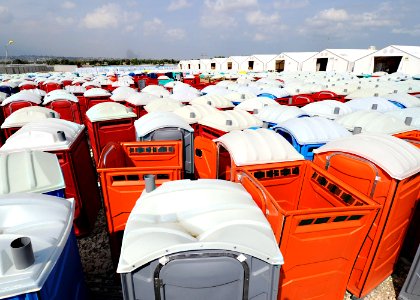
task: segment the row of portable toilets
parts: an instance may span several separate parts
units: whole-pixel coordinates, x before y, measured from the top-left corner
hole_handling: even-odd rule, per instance
[[[283,97],[267,97],[258,108],[236,109],[247,96],[237,92],[235,103],[221,107],[215,103],[227,103],[222,96],[209,93],[199,98],[195,91],[182,85],[188,96],[180,99],[177,107],[164,98],[179,96],[173,83],[172,94],[162,87],[148,86],[139,93],[122,89],[111,92],[94,87],[75,97],[78,86],[48,93],[34,105],[15,106],[28,100],[12,95],[2,102],[5,119],[1,129],[7,138],[0,150],[1,177],[0,228],[0,299],[82,299],[86,293],[75,236],[83,237],[92,231],[100,206],[104,205],[113,262],[121,276],[124,299],[343,299],[346,289],[356,297],[364,297],[392,273],[420,196],[420,134],[416,122],[420,119],[414,98],[406,108],[387,102],[396,109],[380,109],[388,104],[376,99],[354,104],[365,108],[338,117],[348,106],[327,105],[318,111],[298,108]],[[414,280],[403,290],[414,295],[419,282]],[[310,94],[312,104],[331,103],[326,99],[313,100],[320,95]],[[400,118],[385,112],[402,111]],[[277,103],[288,102],[281,105],[266,105],[268,100]],[[158,109],[144,108],[150,104],[159,105]]]

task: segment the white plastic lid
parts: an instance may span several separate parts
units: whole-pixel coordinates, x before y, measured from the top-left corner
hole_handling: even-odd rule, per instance
[[[269,94],[273,95],[277,98],[287,97],[291,94],[290,93],[287,89],[283,88],[276,87],[264,85],[263,87],[262,85],[262,90],[258,93],[261,94]]]
[[[136,118],[137,116],[131,109],[119,103],[109,102],[104,102],[93,106],[85,112],[87,116],[91,122],[95,122],[109,120],[129,118]]]
[[[335,151],[350,153],[363,157],[377,165],[389,174],[394,179],[402,180],[420,172],[420,150],[413,145],[401,139],[386,134],[363,133],[335,140],[319,148],[314,150],[314,153],[321,153]]]
[[[125,101],[132,104],[136,106],[146,105],[152,101],[155,100],[160,99],[159,97],[151,94],[141,92],[139,93],[136,92],[136,93],[131,94]]]
[[[229,108],[234,107],[233,103],[226,98],[226,97],[219,95],[213,95],[209,94],[211,95],[207,95],[199,97],[198,97],[190,101],[191,104],[207,104],[213,106],[217,108]]]
[[[141,117],[137,120],[134,123],[136,129],[136,133],[137,137],[142,137],[158,129],[171,127],[184,129],[190,132],[194,131],[192,127],[182,118],[176,114],[172,112],[151,112]]]
[[[142,89],[142,92],[147,93],[154,95],[158,97],[168,97],[170,96],[170,92],[163,87],[158,85],[149,85]]]
[[[39,106],[31,106],[29,107],[25,107],[13,112],[12,114],[7,117],[1,126],[1,128],[21,127],[26,124],[30,122],[42,120],[50,118],[55,118],[60,119],[60,114],[51,109]]]
[[[231,92],[225,96],[226,99],[233,102],[242,102],[248,99],[254,98],[258,96],[254,93],[248,92],[239,93],[241,92]]]
[[[279,104],[275,101],[272,99],[265,97],[256,97],[248,99],[247,99],[238,104],[234,109],[237,110],[243,110],[251,112],[254,112],[255,110],[259,111],[263,108],[267,106],[274,107],[272,106],[277,106],[281,105]]]
[[[0,174],[0,195],[24,192],[43,193],[66,188],[61,168],[56,155],[54,154],[38,151],[23,151],[8,153],[6,152],[0,153],[0,168],[2,171]]]
[[[330,120],[320,117],[312,117],[308,118],[298,118],[290,119],[282,123],[275,126],[274,129],[278,128],[291,134],[297,141],[300,145],[307,144],[312,144],[325,143],[336,139],[342,137],[349,136],[352,134],[342,126]]]
[[[38,291],[42,288],[44,284],[58,260],[66,244],[73,225],[74,207],[74,201],[45,195],[33,194],[14,194],[9,196],[0,197],[0,227],[2,231],[0,238],[0,298],[7,298]],[[30,237],[35,258],[35,263],[31,266],[23,270],[17,270],[13,263],[10,247],[10,243],[14,240],[21,237]]]
[[[153,112],[171,112],[183,106],[182,105],[182,104],[178,101],[167,98],[159,98],[159,99],[149,102],[144,108],[148,113]]]
[[[7,139],[5,144],[0,148],[0,152],[7,151],[23,150],[26,149],[47,151],[62,150],[68,150],[76,138],[83,133],[85,126],[65,120],[52,118],[39,121],[31,122],[26,124],[20,129]],[[59,131],[63,131],[65,135],[65,139],[63,140],[60,135]]]
[[[390,93],[392,94],[388,94],[382,95],[382,97],[388,100],[395,101],[402,104],[407,108],[414,107],[420,107],[420,99],[414,96],[409,94],[397,93]]]
[[[221,180],[202,179],[194,181],[184,180],[166,182],[152,192],[143,192],[132,211],[128,219],[124,234],[120,258],[117,270],[118,273],[128,273],[149,262],[169,254],[186,251],[199,250],[231,250],[244,253],[260,259],[270,264],[279,265],[284,263],[283,259],[270,225],[252,198],[240,184]]]
[[[29,90],[24,90],[14,94],[2,101],[1,106],[4,106],[10,103],[15,102],[22,101],[26,101],[34,103],[39,105],[42,101],[41,100],[41,96],[37,94],[30,92],[27,91]]]
[[[280,105],[276,106],[264,107],[259,110],[257,114],[254,114],[257,118],[265,122],[275,123],[277,124],[285,121],[291,119],[307,115],[303,110],[297,107],[293,106],[286,106]]]
[[[338,101],[334,100],[324,100],[322,101],[310,103],[302,107],[302,110],[306,113],[311,116],[318,116],[330,119],[335,119],[339,116],[348,114],[352,112],[352,109],[347,105]]]
[[[49,93],[44,97],[43,104],[45,105],[51,102],[58,100],[67,100],[73,102],[79,102],[78,98],[72,94],[64,90],[56,90]]]
[[[116,101],[123,101],[127,99],[130,95],[136,93],[136,91],[130,87],[128,86],[121,86],[117,88],[112,92],[112,96],[110,98],[111,100]]]
[[[112,94],[108,91],[104,89],[100,88],[92,88],[84,92],[84,97],[107,97],[111,95]]]
[[[364,110],[371,111],[369,110],[375,110],[379,112],[383,112],[400,109],[398,107],[387,100],[383,98],[377,97],[371,97],[367,98],[359,98],[348,101],[346,104],[348,106],[354,111],[360,110]],[[377,106],[377,108],[373,109],[373,106]]]
[[[249,128],[254,127],[262,127],[263,123],[253,115],[245,111],[241,110],[229,110],[227,111],[218,111],[209,115],[207,115],[198,122],[200,124],[226,132],[229,132],[233,130],[240,130]]]
[[[187,122],[190,124],[196,123],[206,115],[219,111],[214,107],[209,105],[202,105],[196,104],[194,105],[186,105],[177,109],[173,112],[181,117]]]
[[[71,86],[69,85],[65,87],[65,91],[66,90],[72,93],[80,93],[78,94],[82,93],[84,94],[84,93],[86,90],[86,88],[81,86]]]
[[[237,130],[232,131],[216,139],[216,141],[222,144],[229,152],[236,165],[240,166],[262,164],[289,161],[303,160],[304,158],[301,154],[296,151],[294,147],[281,136],[272,130],[265,129],[261,128],[261,129],[252,130],[248,129],[243,131]]]
[[[357,111],[349,114],[338,118],[334,121],[351,131],[353,131],[355,127],[361,127],[361,132],[372,133],[394,134],[411,131],[416,129],[414,127],[408,126],[404,123],[404,120],[391,116],[391,115],[373,111]]]
[[[410,126],[415,127],[420,130],[420,107],[411,107],[413,108],[409,108],[398,110],[388,112],[385,114],[398,118],[403,121],[405,122],[406,118],[408,117],[412,118]]]

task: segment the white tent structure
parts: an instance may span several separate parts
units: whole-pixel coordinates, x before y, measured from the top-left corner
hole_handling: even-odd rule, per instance
[[[420,46],[407,46],[391,45],[380,50],[358,59],[355,63],[354,72],[359,74],[364,73],[370,74],[376,72],[382,72],[393,73],[398,72],[411,75],[420,74]]]
[[[306,71],[313,72],[317,71],[340,72],[352,72],[354,68],[355,61],[359,59],[375,52],[375,50],[365,49],[326,49],[313,56],[303,62],[302,67],[302,71]]]
[[[300,71],[302,67],[302,63],[309,58],[317,54],[317,52],[284,52],[271,59],[267,64],[267,71],[274,71],[278,72],[287,71],[291,72]]]
[[[221,71],[226,72],[237,72],[240,70],[240,66],[243,61],[247,59],[247,56],[231,56],[227,58],[223,64],[222,63]]]
[[[222,71],[223,65],[226,63],[224,62],[228,59],[225,57],[215,57],[217,58],[212,58],[210,62],[210,69],[206,70],[209,71]]]
[[[245,58],[240,65],[239,71],[245,71],[262,72],[267,71],[267,65],[276,55],[272,54],[274,55],[252,55]]]

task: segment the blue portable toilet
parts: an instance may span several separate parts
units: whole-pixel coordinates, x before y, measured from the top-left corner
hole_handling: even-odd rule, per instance
[[[313,160],[313,150],[323,145],[328,142],[338,138],[349,136],[352,134],[342,126],[335,122],[321,117],[310,117],[308,118],[298,118],[290,119],[273,127],[273,130],[280,134],[293,145],[296,150],[300,153],[308,160]]]
[[[16,194],[0,197],[0,227],[2,231],[0,238],[0,299],[13,300],[47,300],[51,299],[70,300],[78,300],[87,299],[86,289],[84,281],[81,262],[75,236],[72,228],[74,212],[74,201],[70,199],[64,199],[46,195],[29,194]]]
[[[55,154],[38,151],[25,150],[17,152],[0,152],[0,168],[3,172],[0,172],[0,196],[18,193],[40,193],[65,198],[65,182],[57,156]]]

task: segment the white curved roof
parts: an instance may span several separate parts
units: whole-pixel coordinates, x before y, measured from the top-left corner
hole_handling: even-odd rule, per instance
[[[384,170],[393,178],[401,180],[420,172],[420,150],[404,140],[385,134],[364,133],[347,137],[330,142],[323,146],[314,150],[314,153],[320,153],[333,151],[337,151],[351,153],[362,157],[374,163]]]
[[[242,102],[248,99],[254,98],[258,96],[254,93],[248,92],[241,93],[237,92],[232,92],[230,93],[225,95],[225,98],[230,101],[235,102]]]
[[[357,111],[350,114],[340,117],[335,120],[337,123],[343,126],[347,129],[351,131],[356,127],[361,127],[363,132],[375,133],[394,134],[415,130],[415,128],[405,125],[404,120],[399,119],[390,115],[377,112],[373,111]]]
[[[262,90],[259,91],[259,94],[261,94],[265,93],[274,95],[277,98],[287,97],[291,94],[286,90],[288,89],[283,88],[268,86],[264,86],[263,85]]]
[[[48,93],[44,98],[43,103],[44,105],[57,100],[66,100],[74,102],[79,102],[78,98],[72,94],[64,90],[55,90],[60,92],[51,93],[53,92]]]
[[[82,87],[86,88],[87,87],[91,86],[91,87],[93,86],[97,88],[100,88],[101,87],[101,83],[99,82],[89,81],[85,81],[87,82],[82,83]],[[106,85],[106,83],[103,84]]]
[[[69,91],[67,92],[76,93],[84,93],[86,90],[86,88],[81,86],[73,86],[67,85],[69,86],[65,86],[65,90]]]
[[[242,131],[236,130],[229,132],[215,140],[220,143],[228,150],[236,165],[240,166],[262,164],[289,161],[303,160],[304,158],[301,154],[296,151],[294,147],[281,136],[272,130],[262,128],[254,130],[248,129]]]
[[[387,94],[380,96],[388,100],[394,101],[398,102],[402,104],[407,108],[414,107],[420,107],[420,99],[414,96],[408,94],[400,93],[394,93],[390,94]]]
[[[240,184],[221,180],[202,179],[197,181],[181,180],[163,183],[160,187],[149,193],[143,192],[129,216],[125,230],[117,272],[122,273],[130,272],[147,263],[166,255],[184,251],[217,249],[224,250],[235,250],[258,258],[270,264],[276,265],[283,264],[283,259],[269,223],[250,195]]]
[[[171,99],[173,99],[184,102],[188,102],[194,99],[200,95],[200,93],[197,89],[193,88],[188,85],[184,84],[175,84],[173,88],[173,92],[170,96]]]
[[[109,98],[114,101],[123,101],[127,99],[130,95],[136,93],[136,91],[132,88],[128,86],[121,86],[113,90],[111,97]]]
[[[30,92],[27,91],[29,90],[24,90],[14,94],[2,101],[1,106],[4,106],[10,103],[20,101],[26,101],[34,103],[39,105],[42,101],[41,100],[41,96],[37,94]]]
[[[22,82],[20,83],[19,83],[18,87],[23,87],[21,86],[28,85],[37,86],[37,83],[32,81],[31,81],[26,80]]]
[[[253,98],[247,99],[240,103],[236,106],[235,105],[234,110],[243,110],[251,112],[254,112],[255,110],[259,111],[263,108],[267,106],[274,107],[272,106],[277,106],[281,105],[279,104],[275,101],[272,99],[265,97],[257,97]]]
[[[370,97],[368,98],[359,98],[348,101],[346,104],[348,106],[354,111],[363,110],[368,111],[372,110],[372,106],[376,104],[378,108],[375,110],[379,112],[383,112],[400,109],[398,107],[390,102],[386,99],[378,97]]]
[[[420,107],[411,107],[413,108],[409,108],[398,110],[387,112],[384,114],[390,115],[399,119],[405,122],[405,121],[407,117],[411,117],[412,119],[410,126],[417,127],[415,128],[420,129]]]
[[[234,107],[233,103],[224,96],[219,95],[215,95],[209,94],[210,95],[206,95],[199,97],[198,97],[190,101],[190,104],[207,104],[213,106],[217,108],[229,108]]]
[[[85,91],[84,93],[84,97],[104,97],[111,96],[111,93],[108,91],[104,89],[100,88],[92,88],[90,89]]]
[[[228,90],[228,89],[227,85],[226,87],[214,85],[209,85],[202,89],[201,92],[210,95],[218,95],[222,96],[230,93],[232,91]]]
[[[0,238],[0,266],[2,266],[0,276],[0,298],[7,298],[28,293],[39,291],[43,286],[59,258],[66,243],[73,226],[74,206],[74,201],[45,195],[33,194],[14,194],[0,197],[0,227],[2,231]],[[10,248],[10,244],[15,238],[26,237],[30,237],[35,258],[35,263],[31,266],[23,270],[17,270],[12,262],[12,254]]]
[[[125,101],[132,104],[137,106],[146,105],[152,101],[160,99],[159,97],[151,94],[141,92],[139,93],[136,92],[128,96],[128,97]]]
[[[138,116],[132,110],[132,109],[125,106],[119,103],[109,102],[104,102],[93,106],[86,111],[86,115],[91,122],[96,122],[100,121],[120,119],[129,118],[134,118]]]
[[[163,87],[158,85],[149,85],[147,86],[141,90],[142,92],[147,93],[154,95],[158,97],[168,97],[170,96],[170,92]]]
[[[168,98],[157,98],[159,99],[150,102],[146,105],[145,105],[144,109],[148,112],[166,111],[170,112],[182,107],[182,103],[179,102],[175,100]]]
[[[290,119],[286,121],[275,126],[274,128],[280,128],[284,131],[289,132],[297,141],[300,145],[307,144],[312,144],[325,143],[334,140],[338,138],[348,136],[352,134],[342,126],[330,120],[320,117],[311,117],[309,118],[298,118]]]
[[[392,93],[394,89],[388,88],[381,88],[377,87],[375,88],[370,86],[364,85],[366,86],[359,86],[361,87],[354,90],[345,97],[347,99],[370,98],[368,97],[379,97],[379,95],[386,93]]]
[[[351,113],[352,109],[347,105],[338,101],[334,100],[324,100],[322,101],[310,103],[302,107],[302,110],[306,113],[311,116],[319,116],[330,119],[335,119],[339,116]]]
[[[176,114],[172,112],[151,112],[137,119],[134,123],[136,130],[137,137],[142,137],[158,129],[170,127],[180,128],[186,130],[190,132],[194,131],[192,127],[182,118]]]
[[[249,128],[254,127],[262,127],[263,123],[253,115],[245,111],[239,110],[230,110],[226,111],[219,111],[205,116],[197,123],[226,132],[229,132],[233,130],[240,130]],[[231,125],[228,125],[229,121],[231,121]]]
[[[7,117],[1,126],[1,128],[21,127],[26,124],[30,122],[42,120],[50,118],[60,118],[60,114],[51,109],[39,106],[28,106],[30,107],[25,107],[13,112],[12,114]]]
[[[207,115],[219,111],[214,107],[206,104],[204,105],[199,104],[196,104],[192,105],[186,105],[179,108],[172,112],[182,117],[187,123],[191,124],[196,123],[205,116]]]
[[[307,115],[302,109],[294,106],[286,106],[280,105],[278,106],[263,107],[261,110],[259,110],[257,114],[254,114],[257,118],[265,122],[276,123],[280,123],[290,119]]]
[[[44,193],[66,188],[61,168],[56,155],[55,154],[38,151],[21,151],[23,152],[0,153],[0,168],[2,171],[0,174],[0,195],[28,192],[33,193]]]
[[[69,149],[72,144],[79,134],[83,134],[84,126],[66,120],[52,118],[39,121],[31,122],[26,124],[20,129],[7,139],[6,143],[0,148],[0,151],[11,151],[27,149],[36,150],[49,151]],[[60,142],[59,138],[58,131],[64,131],[66,139]]]

